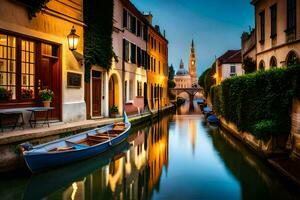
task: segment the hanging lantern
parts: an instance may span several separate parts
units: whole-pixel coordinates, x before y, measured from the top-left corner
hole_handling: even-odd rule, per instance
[[[79,37],[76,33],[76,30],[74,26],[73,26],[70,33],[67,37],[68,41],[69,49],[72,51],[76,50],[79,42]]]

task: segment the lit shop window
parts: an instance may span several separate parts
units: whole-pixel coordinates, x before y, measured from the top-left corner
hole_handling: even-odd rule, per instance
[[[34,42],[23,40],[22,39],[21,54],[21,67],[22,65],[21,74],[21,86],[22,84],[21,93],[21,98],[24,99],[29,99],[34,98],[35,74],[35,46]]]
[[[16,38],[11,36],[0,34],[0,80],[1,96],[1,100],[5,100],[16,99]]]

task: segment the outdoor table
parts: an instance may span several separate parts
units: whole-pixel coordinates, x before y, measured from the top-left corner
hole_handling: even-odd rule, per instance
[[[45,122],[41,123],[43,127],[44,124],[47,124],[49,128],[50,127],[49,122],[49,112],[53,110],[55,108],[51,107],[32,107],[34,108],[25,109],[30,112],[31,112],[31,113],[29,121],[31,128],[35,128],[38,123],[36,119],[36,113],[39,112],[45,112],[46,114],[44,120],[44,121]]]
[[[10,118],[12,116],[15,121],[13,125],[13,129],[11,130],[13,130],[18,126],[23,128],[24,130],[24,123],[25,125],[24,120],[23,113],[24,109],[0,109],[0,124],[1,130],[3,133],[3,128],[4,128],[2,123],[2,119],[5,118]],[[18,124],[20,117],[21,119],[21,120],[20,124]]]

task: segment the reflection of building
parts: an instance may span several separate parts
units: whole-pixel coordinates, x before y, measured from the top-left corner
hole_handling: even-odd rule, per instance
[[[256,34],[257,68],[260,69],[268,69],[274,67],[279,67],[291,65],[291,64],[300,62],[299,56],[300,54],[300,27],[298,26],[300,18],[300,9],[299,2],[295,0],[252,0],[252,3],[255,7]]]
[[[168,164],[168,125],[169,119],[165,117],[163,120],[144,130],[138,132],[130,143],[132,144],[131,148],[125,153],[115,157],[108,165],[101,167],[81,180],[72,184],[61,194],[64,199],[74,199],[82,197],[84,199],[92,199],[98,197],[105,199],[150,199],[154,190],[159,182],[164,165],[166,168]]]
[[[148,53],[150,56],[150,64],[148,72],[147,70],[148,82],[148,101],[150,108],[155,110],[158,109],[158,102],[161,107],[169,104],[168,95],[167,88],[168,90],[168,42],[164,35],[161,34],[159,26],[152,27],[152,14],[144,15],[148,20],[149,24],[148,31],[149,38],[148,39]]]
[[[216,70],[216,83],[219,84],[224,80],[232,76],[238,76],[244,74],[244,71],[242,67],[242,63],[241,50],[229,50],[217,59]]]
[[[196,57],[195,50],[194,41],[192,41],[190,53],[189,64],[189,70],[187,70],[184,68],[184,64],[182,60],[181,60],[179,69],[174,77],[175,84],[176,84],[175,88],[190,88],[195,85],[197,85],[197,76]]]
[[[114,0],[114,20],[113,43],[113,47],[115,54],[116,54],[110,71],[109,72],[109,108],[114,105],[118,107],[120,114],[122,113],[123,105],[126,105],[125,108],[130,113],[135,111],[131,109],[135,107],[142,109],[144,108],[147,87],[146,67],[147,61],[146,43],[147,39],[147,22],[142,13],[128,0]]]
[[[73,121],[84,120],[86,115],[86,107],[84,99],[84,93],[83,80],[84,68],[78,60],[83,55],[83,21],[82,0],[64,1],[49,1],[40,13],[36,13],[37,9],[32,5],[38,4],[31,1],[25,1],[17,0],[13,1],[3,0],[0,3],[0,77],[0,88],[12,91],[12,97],[7,99],[4,103],[1,99],[0,108],[12,108],[41,106],[42,103],[38,95],[39,89],[50,89],[54,92],[55,96],[51,104],[55,108],[51,114],[51,118],[64,121]],[[76,30],[76,34],[80,36],[77,50],[76,51],[78,57],[69,49],[67,37],[70,32],[73,24]],[[67,80],[67,76],[76,74],[78,84],[76,87],[72,87]],[[48,1],[42,0],[38,2],[46,2]]]

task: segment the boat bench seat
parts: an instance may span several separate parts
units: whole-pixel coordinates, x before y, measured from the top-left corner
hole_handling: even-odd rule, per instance
[[[74,149],[78,150],[88,148],[86,147],[90,147],[88,145],[80,144],[73,142],[69,141],[65,141],[73,146],[70,146]]]

